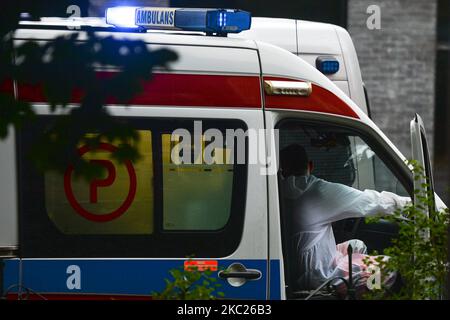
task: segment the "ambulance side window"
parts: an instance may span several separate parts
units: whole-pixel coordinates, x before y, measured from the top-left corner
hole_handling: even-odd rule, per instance
[[[228,221],[230,216],[233,178],[233,165],[225,160],[223,156],[231,152],[224,146],[214,150],[215,156],[221,160],[213,164],[206,164],[200,159],[195,159],[192,151],[191,163],[174,163],[173,156],[178,157],[178,154],[171,154],[174,147],[170,134],[162,134],[162,143],[163,164],[162,168],[163,184],[163,228],[168,231],[185,230],[218,230],[224,227]],[[204,141],[204,137],[200,136],[201,140]],[[202,147],[205,148],[205,142]]]
[[[372,136],[362,131],[329,123],[316,121],[302,121],[295,119],[285,119],[278,124],[279,134],[279,151],[294,144],[300,145],[306,152],[308,159],[313,162],[313,169],[311,175],[327,181],[346,185],[362,191],[366,189],[392,192],[402,196],[410,196],[407,190],[412,190],[412,186],[408,178],[403,176],[392,160],[390,161],[385,149],[379,145]],[[288,186],[281,166],[278,182],[283,255],[288,298],[296,297],[295,292],[312,289],[298,284],[307,271],[304,264],[299,263],[304,252],[302,241],[309,241],[309,236],[296,237],[309,222],[306,217],[312,217],[311,213],[327,215],[332,214],[334,208],[340,208],[340,200],[344,204],[351,199],[337,198],[332,193],[333,189],[327,193],[315,190],[308,193],[309,182],[315,179],[295,179],[296,189]],[[336,244],[351,239],[359,239],[364,241],[369,251],[376,250],[380,252],[390,244],[396,233],[396,226],[388,223],[372,224],[361,223],[355,216],[354,218],[342,219],[331,224]],[[290,165],[301,174],[308,164],[301,155],[302,149],[295,147],[302,163],[302,168],[295,168],[290,161],[283,162],[287,167],[286,172],[293,170]],[[310,262],[315,265],[321,261]],[[335,214],[343,213],[336,210]],[[294,193],[296,199],[292,201]]]
[[[280,128],[280,150],[292,143],[300,144],[304,148],[314,165],[313,175],[331,182],[341,183],[355,188],[360,190],[369,189],[380,191],[388,191],[396,193],[402,196],[409,196],[404,186],[380,156],[380,154],[367,143],[367,139],[358,133],[348,129],[323,125],[315,125],[301,124],[296,121],[286,121]]]
[[[77,177],[67,171],[64,175],[50,170],[44,174],[45,203],[48,216],[59,231],[67,235],[97,235],[101,234],[118,235],[136,234],[149,235],[153,233],[154,227],[154,193],[152,181],[154,177],[153,164],[152,132],[148,130],[138,130],[139,140],[136,146],[140,153],[141,157],[137,162],[133,163],[128,162],[122,165],[111,158],[111,150],[118,142],[107,143],[103,142],[99,150],[93,151],[85,149],[83,157],[90,161],[95,161],[105,169],[104,176],[89,182]],[[79,146],[79,150],[83,150],[83,146]],[[87,136],[95,136],[95,134],[88,134]]]
[[[389,158],[385,150],[368,135],[352,128],[342,127],[327,123],[286,119],[281,121],[277,127],[279,131],[279,150],[294,144],[300,145],[306,152],[308,159],[313,162],[313,169],[311,175],[327,181],[346,185],[362,191],[366,189],[392,192],[402,196],[410,196],[407,190],[412,190],[408,177],[404,177],[396,171],[395,165],[389,166]],[[295,194],[287,185],[283,175],[283,170],[281,166],[278,182],[281,219],[282,242],[285,265],[285,273],[288,297],[295,297],[294,292],[311,289],[299,286],[297,280],[306,272],[299,265],[299,257],[303,252],[299,251],[299,243],[293,240],[303,227],[298,222],[303,220],[297,218],[307,210],[315,210],[339,207],[339,203],[327,202],[327,195],[331,201],[349,201],[349,199],[336,199],[333,195],[316,192],[306,193],[302,199],[302,191],[309,189],[308,181],[315,180],[298,179],[294,180],[296,184]],[[373,231],[369,229],[363,230],[366,224],[357,222],[357,219],[345,219],[332,223],[334,236],[337,243],[356,238],[364,240],[370,251],[374,249],[383,248],[385,243],[389,243],[393,229],[386,224],[374,227]],[[291,201],[293,194],[297,195],[296,201]],[[318,201],[318,206],[314,207],[314,201]],[[331,213],[323,211],[324,215]],[[305,236],[302,241],[309,238]]]
[[[184,154],[172,152],[177,143],[171,133],[180,128],[194,137],[194,120],[129,118],[122,120],[136,128],[139,138],[135,146],[140,151],[141,159],[119,163],[110,157],[119,142],[101,140],[97,149],[80,144],[77,148],[78,154],[86,160],[94,162],[104,168],[102,176],[89,181],[77,178],[73,167],[69,165],[64,173],[37,171],[27,157],[29,151],[39,133],[52,125],[58,117],[42,116],[33,124],[18,133],[20,180],[19,194],[21,223],[21,249],[24,257],[184,257],[188,256],[219,257],[227,256],[236,250],[241,240],[243,228],[247,175],[247,165],[229,160],[230,154],[237,154],[223,143],[210,149],[215,160],[213,164],[205,164],[203,149],[211,142],[202,142],[199,158],[180,164],[176,159]],[[201,120],[204,130],[214,129],[225,134],[227,129],[247,129],[244,122],[237,120]],[[88,133],[86,138],[95,138],[97,133]],[[239,147],[236,143],[231,148]]]

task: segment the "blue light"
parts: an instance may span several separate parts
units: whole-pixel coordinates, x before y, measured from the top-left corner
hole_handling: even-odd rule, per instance
[[[137,7],[123,7],[114,7],[106,9],[106,14],[105,12],[106,19],[106,23],[113,25],[117,27],[126,28],[137,28],[135,21],[135,16]]]
[[[217,9],[176,9],[175,26],[181,30],[194,31],[200,31],[208,33],[226,34],[227,33],[238,33],[244,30],[250,29],[251,25],[251,14],[248,12],[239,10]]]
[[[218,26],[221,27],[227,26],[226,25],[226,13],[224,12],[219,12],[219,22]]]
[[[251,14],[245,11],[229,9],[193,9],[181,8],[183,9],[167,8],[139,7],[116,7],[107,9],[106,14],[106,23],[119,27],[138,27],[148,29],[171,29],[187,31],[197,31],[204,32],[208,34],[218,34],[237,33],[251,28]]]
[[[323,57],[318,57],[316,60],[316,68],[324,74],[328,75],[337,73],[338,72],[340,67],[339,62],[336,58],[328,56],[321,56]]]

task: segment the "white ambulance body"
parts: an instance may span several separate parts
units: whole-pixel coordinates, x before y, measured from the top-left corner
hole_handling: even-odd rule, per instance
[[[235,272],[233,277],[215,271],[226,297],[253,299],[288,299],[301,297],[295,284],[296,270],[287,212],[283,212],[280,195],[277,157],[270,157],[290,143],[302,143],[316,164],[315,174],[325,179],[348,184],[356,188],[381,189],[412,196],[415,182],[402,154],[354,101],[332,81],[346,81],[344,77],[330,80],[307,61],[280,47],[254,40],[159,32],[143,33],[117,32],[107,29],[95,31],[97,35],[145,41],[151,49],[166,48],[176,51],[180,57],[168,71],[158,71],[153,80],[144,84],[144,91],[128,105],[111,104],[106,107],[113,115],[134,126],[141,136],[140,150],[145,156],[142,162],[116,166],[117,181],[99,190],[97,203],[89,199],[89,184],[73,181],[68,170],[64,177],[51,172],[37,173],[25,156],[37,134],[59,116],[52,115],[41,90],[14,83],[16,99],[31,102],[39,117],[36,123],[9,135],[8,140],[0,142],[0,255],[4,257],[3,293],[12,299],[29,289],[42,296],[31,294],[31,298],[68,299],[147,297],[154,291],[161,291],[170,269],[191,263],[218,271],[225,269]],[[169,161],[171,132],[180,128],[192,132],[200,121],[204,129],[258,131],[269,133],[257,136],[249,134],[245,142],[245,164],[189,165],[177,166]],[[355,221],[347,221],[340,236],[356,236],[368,242],[370,248],[379,248],[394,232],[389,224],[377,224],[372,229]],[[59,36],[80,32],[80,42],[86,37],[85,31],[47,29],[43,25],[16,30],[15,47],[31,39],[44,45]],[[413,148],[425,167],[429,169],[423,126],[418,116],[412,123]],[[108,213],[128,200],[132,188],[135,192],[124,211],[115,215]],[[222,153],[236,152],[236,146],[225,145]],[[100,67],[99,72],[113,74],[116,70]],[[345,64],[342,53],[329,51]],[[437,206],[445,207],[437,196]],[[195,254],[193,263],[186,259]],[[273,132],[279,129],[279,140]],[[386,234],[378,241],[379,232]],[[259,159],[251,164],[249,159]]]
[[[339,63],[339,68],[337,72],[332,74],[328,74],[327,77],[352,99],[359,107],[363,111],[370,115],[368,100],[362,78],[356,51],[349,33],[344,28],[330,24],[291,19],[269,18],[261,18],[257,17],[252,19],[252,24],[251,29],[242,32],[238,34],[233,34],[229,36],[257,40],[267,42],[282,48],[300,57],[311,65],[315,67],[318,57],[331,57],[336,59]]]

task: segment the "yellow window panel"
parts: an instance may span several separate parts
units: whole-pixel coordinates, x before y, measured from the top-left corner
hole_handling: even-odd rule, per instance
[[[99,149],[94,151],[85,146],[80,146],[78,150],[84,159],[94,161],[105,168],[104,177],[88,182],[83,179],[77,179],[68,168],[64,175],[51,172],[45,174],[45,184],[46,206],[48,215],[58,229],[65,234],[88,234],[93,235],[116,234],[130,235],[143,234],[151,234],[153,230],[154,201],[153,196],[153,161],[151,132],[142,130],[138,132],[140,136],[138,148],[142,157],[135,163],[128,161],[123,164],[111,159],[111,153],[115,147],[115,143],[102,142]]]

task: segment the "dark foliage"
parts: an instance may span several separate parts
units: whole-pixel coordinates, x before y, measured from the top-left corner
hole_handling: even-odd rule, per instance
[[[167,68],[168,63],[177,59],[176,53],[165,49],[150,50],[144,41],[132,40],[118,40],[110,36],[102,37],[93,32],[86,31],[78,32],[74,30],[47,43],[28,41],[13,48],[13,36],[18,24],[21,12],[30,12],[34,18],[43,12],[42,1],[10,1],[2,1],[0,15],[0,85],[14,79],[17,83],[41,87],[50,106],[52,112],[64,112],[57,122],[40,136],[31,156],[39,169],[64,171],[69,163],[74,163],[77,173],[89,178],[99,170],[76,155],[76,149],[79,144],[94,146],[103,141],[118,143],[118,149],[112,156],[119,161],[139,159],[139,153],[132,144],[139,138],[135,131],[110,115],[103,106],[109,101],[126,105],[135,95],[142,91],[141,81],[150,80],[154,67]],[[19,128],[36,116],[29,103],[15,100],[12,92],[2,91],[0,95],[0,139],[4,139],[8,134],[8,127],[12,126]],[[105,66],[114,70],[114,76],[100,77],[95,68]],[[81,103],[75,107],[67,108],[74,94],[81,96]],[[86,133],[96,133],[96,136],[86,136]]]

